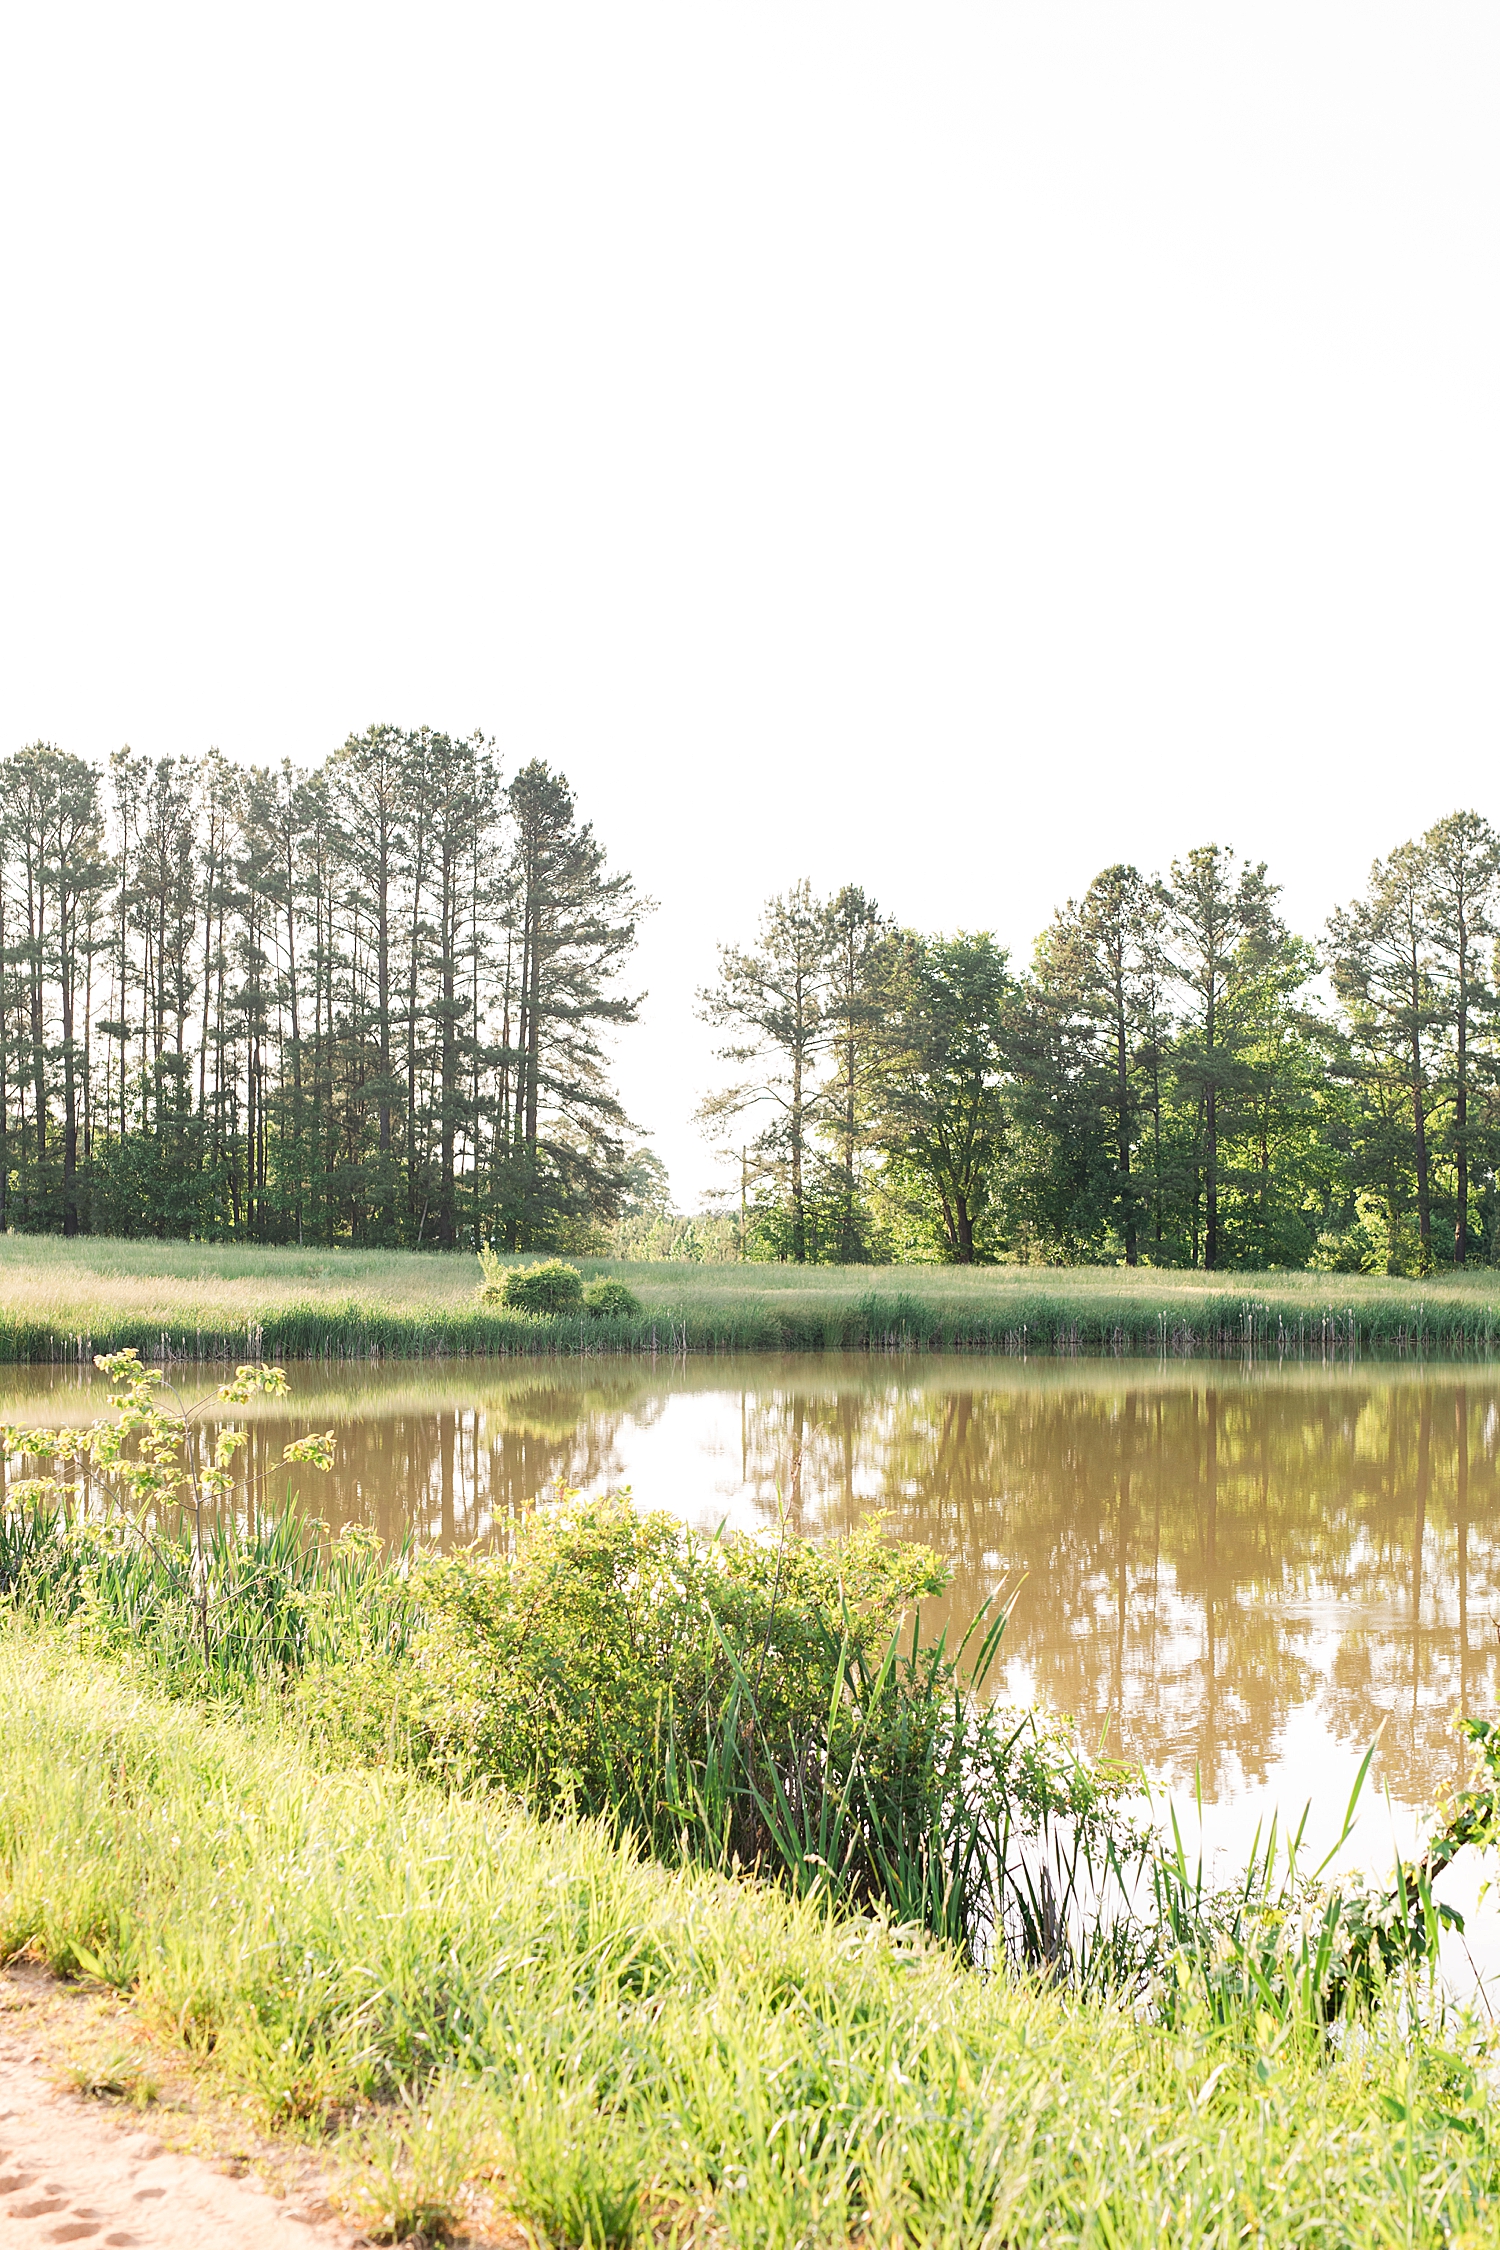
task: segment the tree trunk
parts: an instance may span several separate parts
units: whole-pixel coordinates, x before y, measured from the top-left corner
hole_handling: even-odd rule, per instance
[[[1467,1138],[1467,1050],[1466,947],[1461,945],[1459,956],[1459,1002],[1457,1018],[1457,1038],[1455,1107],[1456,1179],[1457,1202],[1454,1249],[1454,1265],[1465,1266],[1467,1256],[1469,1172]]]
[[[1116,986],[1116,1045],[1119,1161],[1124,1209],[1124,1236],[1127,1267],[1135,1267],[1138,1263],[1137,1231],[1131,1179],[1131,1138],[1129,1122],[1129,1086],[1127,1032],[1123,990]]]
[[[1206,1217],[1204,1251],[1204,1271],[1212,1271],[1217,1269],[1219,1246],[1218,1208],[1216,1090],[1211,1080],[1206,1089],[1205,1112],[1205,1163]]]
[[[799,1266],[806,1263],[806,1237],[803,1168],[803,1060],[800,1040],[793,1061],[791,1124],[791,1191],[793,1210],[793,1259]]]
[[[76,1075],[73,1043],[75,994],[73,981],[72,934],[69,913],[68,877],[63,853],[60,847],[58,899],[64,1093],[63,1200],[63,1230],[65,1237],[76,1237],[78,1230],[76,1186],[77,1162],[77,1130]]]

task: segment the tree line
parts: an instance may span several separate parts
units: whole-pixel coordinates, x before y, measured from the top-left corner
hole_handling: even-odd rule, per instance
[[[609,1082],[608,1034],[635,1021],[639,998],[622,981],[647,902],[608,857],[563,776],[535,760],[507,779],[487,738],[376,725],[311,769],[118,754],[103,768],[42,742],[0,761],[0,1228],[371,1246],[623,1249],[814,1262],[1000,1258],[1415,1273],[1500,1259],[1500,838],[1477,813],[1455,813],[1374,865],[1364,894],[1334,914],[1316,945],[1288,930],[1266,868],[1209,843],[1156,877],[1115,865],[1054,916],[1023,968],[985,931],[937,937],[905,928],[856,885],[819,900],[805,882],[769,902],[753,944],[725,947],[701,1008],[733,1073],[701,1113],[734,1165],[724,1211],[684,1221]]]
[[[1161,876],[1112,865],[1056,914],[1021,970],[988,932],[933,937],[903,927],[856,886],[819,900],[804,881],[768,903],[753,946],[726,946],[701,1006],[735,1075],[701,1106],[702,1123],[732,1157],[746,1252],[807,1263],[935,1257],[1234,1268],[1303,1267],[1402,1274],[1500,1260],[1500,975],[1500,837],[1477,813],[1457,812],[1374,864],[1363,896],[1333,914],[1317,945],[1287,928],[1267,868],[1215,843],[1193,849]]]
[[[421,1247],[562,1245],[585,1240],[620,1207],[628,1124],[609,1082],[603,1035],[635,1019],[637,1001],[619,982],[646,903],[608,860],[563,776],[533,761],[506,782],[487,739],[376,725],[312,770],[118,753],[105,769],[43,742],[0,761],[0,1229]]]

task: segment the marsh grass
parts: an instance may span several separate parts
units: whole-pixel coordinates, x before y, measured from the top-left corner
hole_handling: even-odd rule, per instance
[[[293,1513],[260,1515],[250,1526],[219,1518],[201,1527],[201,1559],[186,1521],[159,1523],[147,1541],[118,1513],[88,1517],[66,1503],[44,1498],[0,1510],[0,1596],[39,1618],[77,1624],[101,1644],[144,1658],[172,1691],[247,1695],[358,1650],[378,1660],[401,1656],[415,1624],[404,1580],[410,1549],[383,1556],[378,1541],[357,1528],[330,1542],[319,1523]]]
[[[392,2224],[447,2207],[459,2168],[493,2169],[514,2213],[552,2244],[677,2238],[776,2250],[917,2249],[1276,2245],[1450,2245],[1493,2241],[1500,2218],[1500,2132],[1482,2045],[1456,2018],[1423,2024],[1408,2007],[1376,2006],[1341,2043],[1262,2010],[1225,2032],[1202,2007],[1159,2027],[1108,1998],[1077,1999],[1041,1979],[978,1976],[920,1933],[768,1886],[650,1862],[602,1825],[564,1816],[541,1822],[508,1799],[453,1791],[395,1770],[327,1769],[316,1745],[272,1713],[217,1718],[47,1631],[10,1623],[0,1642],[0,1948],[131,1991],[140,2021],[271,2117],[332,2136]]]
[[[146,1360],[323,1359],[821,1350],[986,1352],[1019,1357],[1097,1354],[1339,1361],[1367,1352],[1428,1356],[1492,1354],[1500,1330],[1500,1277],[1487,1270],[1420,1281],[1312,1274],[1207,1275],[1160,1269],[706,1266],[577,1259],[584,1280],[617,1279],[639,1303],[640,1311],[548,1318],[478,1301],[479,1264],[470,1254],[222,1246],[0,1236],[0,1361],[89,1363],[94,1352],[136,1348]]]

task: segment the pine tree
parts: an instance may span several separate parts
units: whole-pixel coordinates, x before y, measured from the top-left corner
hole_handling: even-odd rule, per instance
[[[1225,1108],[1245,1084],[1242,1055],[1247,1036],[1235,1005],[1285,934],[1273,908],[1279,888],[1269,883],[1264,863],[1237,868],[1233,851],[1212,843],[1192,850],[1185,861],[1173,861],[1170,883],[1158,884],[1156,893],[1163,915],[1164,950],[1171,972],[1184,990],[1188,1011],[1175,1049],[1174,1066],[1179,1083],[1198,1104],[1201,1126],[1201,1175],[1205,1216],[1202,1257],[1205,1270],[1216,1270],[1221,1262],[1221,1134]]]
[[[1421,842],[1423,877],[1421,898],[1446,1066],[1443,1076],[1452,1104],[1451,1142],[1455,1172],[1454,1265],[1463,1266],[1468,1258],[1472,1159],[1471,1097],[1475,1073],[1474,1032],[1490,1027],[1496,998],[1487,972],[1496,934],[1495,903],[1500,871],[1500,839],[1487,821],[1471,811],[1452,813],[1429,830]]]
[[[1409,1147],[1418,1223],[1419,1269],[1425,1275],[1431,1268],[1431,1204],[1428,1122],[1431,1096],[1429,1050],[1439,1018],[1434,962],[1426,909],[1428,869],[1423,851],[1407,843],[1373,865],[1365,897],[1330,917],[1328,937],[1332,983],[1350,1018],[1352,1038],[1365,1075],[1380,1087],[1400,1086],[1410,1122]],[[1396,1213],[1388,1206],[1387,1236],[1393,1238]]]
[[[623,1187],[625,1114],[609,1084],[601,1032],[636,1021],[640,999],[617,990],[617,980],[649,902],[639,898],[628,875],[608,870],[606,853],[589,825],[580,823],[566,778],[534,760],[516,775],[506,794],[515,838],[504,891],[515,964],[515,993],[508,1058],[511,1079],[509,1144],[496,1168],[495,1217],[508,1248],[554,1245],[572,1229],[614,1217]]]

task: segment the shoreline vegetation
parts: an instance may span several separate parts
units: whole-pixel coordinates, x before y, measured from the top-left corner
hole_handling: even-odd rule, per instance
[[[672,1264],[575,1258],[586,1283],[619,1281],[640,1305],[634,1313],[546,1318],[479,1301],[479,1262],[460,1253],[272,1248],[9,1235],[0,1237],[0,1364],[91,1364],[95,1353],[134,1349],[148,1362],[287,1361],[847,1351],[944,1353],[1032,1358],[1085,1356],[1333,1362],[1368,1356],[1490,1358],[1500,1344],[1500,1274],[1485,1270],[1421,1280],[1288,1272],[1234,1276],[1168,1269],[907,1266],[900,1268]]]
[[[981,1977],[939,1945],[877,1916],[839,1917],[778,1887],[651,1861],[596,1820],[539,1817],[505,1797],[453,1790],[393,1769],[341,1764],[271,1709],[227,1715],[166,1696],[125,1665],[12,1624],[0,1631],[0,1686],[9,1722],[0,1741],[0,1949],[127,1995],[142,2040],[166,2043],[272,2127],[321,2144],[342,2171],[346,2204],[378,2241],[434,2242],[463,2229],[471,2181],[556,2250],[667,2243],[842,2250],[847,2246],[1134,2250],[1242,2243],[1443,2246],[1494,2239],[1500,2148],[1482,2038],[1460,2019],[1423,2029],[1388,2004],[1339,2046],[1267,2009],[1226,2027],[1189,2008],[1169,2027],[1035,1978]]]
[[[1239,2243],[1490,2241],[1500,2199],[1500,2135],[1489,2082],[1494,2034],[1444,1998],[1435,1973],[1445,1909],[1432,1889],[1460,1849],[1492,1850],[1500,1823],[1500,1737],[1468,1720],[1475,1784],[1448,1805],[1421,1858],[1376,1886],[1331,1874],[1274,1827],[1224,1889],[1131,1808],[1138,1775],[1082,1752],[1066,1725],[973,1694],[1005,1631],[999,1610],[953,1651],[907,1617],[947,1576],[933,1552],[865,1529],[842,1541],[697,1535],[676,1519],[566,1494],[515,1523],[507,1553],[436,1557],[272,1515],[241,1526],[204,1513],[243,1434],[221,1427],[206,1470],[188,1440],[198,1408],[168,1407],[159,1376],[124,1354],[106,1366],[114,1420],[2,1438],[53,1471],[9,1487],[0,1533],[0,1952],[121,1994],[139,2025],[277,2128],[322,2144],[343,2167],[346,2204],[377,2240],[433,2243],[461,2230],[474,2184],[550,2250],[698,2244],[809,2250]],[[282,1370],[242,1366],[217,1395],[232,1409],[286,1385]],[[326,1468],[329,1439],[291,1440],[284,1459]]]

